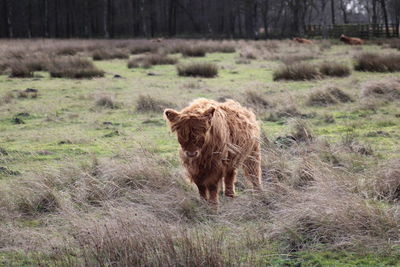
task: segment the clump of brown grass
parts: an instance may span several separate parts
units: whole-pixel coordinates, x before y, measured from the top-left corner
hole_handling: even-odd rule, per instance
[[[372,197],[389,202],[400,202],[400,159],[394,159],[377,167],[377,171],[369,177],[365,179],[363,189],[368,191]]]
[[[218,69],[217,65],[213,63],[203,62],[193,62],[195,63],[190,63],[178,65],[177,67],[178,75],[181,76],[186,76],[201,77],[210,78],[214,77],[218,75]]]
[[[182,45],[179,50],[180,54],[181,52],[183,56],[188,57],[205,57],[207,52],[207,47],[199,45]]]
[[[307,100],[307,104],[311,106],[325,106],[340,103],[344,103],[353,101],[351,97],[340,89],[336,87],[332,86],[327,86],[326,88],[313,90],[308,96]]]
[[[269,115],[266,119],[266,120],[275,122],[280,120],[282,119],[289,118],[300,117],[303,115],[296,104],[291,100],[287,101],[278,101],[278,103],[275,108],[271,111],[270,111]]]
[[[79,52],[83,50],[81,47],[73,46],[64,46],[60,47],[57,47],[55,51],[56,56],[57,55],[64,56],[73,56],[77,54]]]
[[[247,106],[254,109],[257,113],[263,112],[264,111],[269,108],[273,106],[272,105],[269,101],[268,102],[264,95],[262,95],[259,91],[253,90],[247,90],[244,94],[244,100]]]
[[[103,48],[105,49],[100,49],[93,52],[92,54],[93,60],[102,60],[121,59],[125,59],[129,58],[129,54],[128,53],[121,50],[115,49],[107,49]]]
[[[235,59],[235,63],[238,64],[250,64],[251,62],[251,60],[241,57],[237,57],[239,58]]]
[[[329,40],[323,40],[317,43],[317,44],[319,48],[320,51],[323,51],[328,50],[332,48],[332,42]]]
[[[280,56],[280,60],[285,64],[287,65],[294,64],[297,62],[301,61],[310,60],[315,58],[315,55],[309,51],[305,52],[293,54],[285,55]]]
[[[120,212],[114,214],[101,223],[93,219],[88,222],[81,222],[77,223],[75,238],[83,254],[85,261],[97,265],[107,265],[111,263],[123,266],[192,266],[196,267],[205,266],[233,266],[239,261],[254,265],[261,264],[248,255],[251,249],[243,246],[236,238],[228,238],[227,232],[217,229],[199,227],[191,230],[185,227],[172,227],[156,221],[154,217],[145,214],[140,210],[125,209],[124,213]],[[255,243],[253,238],[249,238],[247,243]],[[138,214],[133,216],[127,214]]]
[[[207,52],[213,53],[217,52],[224,53],[234,53],[236,49],[235,50],[235,45],[227,42],[217,42],[219,43],[215,43],[207,45]]]
[[[45,213],[50,213],[55,211],[60,208],[60,203],[58,193],[52,188],[52,184],[50,180],[44,179],[39,180],[31,179],[26,180],[18,181],[15,186],[19,189],[13,193],[12,197],[14,206],[16,210],[23,215],[28,216],[34,216]]]
[[[11,92],[7,92],[1,96],[0,100],[0,104],[8,104],[12,102],[15,97],[15,95]]]
[[[11,68],[10,74],[9,76],[13,78],[26,78],[33,77],[34,72],[32,68],[25,63],[24,61],[20,60],[16,60],[11,63],[10,64],[10,70]]]
[[[396,78],[387,78],[380,81],[370,81],[363,84],[361,90],[361,96],[365,98],[372,98],[370,97],[381,98],[389,101],[393,101],[400,98],[400,79]]]
[[[305,142],[307,143],[313,141],[315,138],[314,134],[308,123],[304,120],[300,119],[293,119],[289,121],[289,125],[291,129],[290,131],[292,136],[296,142]]]
[[[360,143],[356,138],[355,134],[351,132],[349,132],[342,136],[341,142],[341,146],[346,150],[350,152],[356,153],[367,156],[372,155],[373,153],[371,146]]]
[[[177,63],[178,61],[176,58],[168,56],[164,54],[147,54],[149,55],[139,56],[141,57],[132,58],[128,63],[128,68],[133,68],[140,67],[147,68],[154,65],[172,65]]]
[[[273,79],[274,81],[281,80],[294,80],[298,81],[303,80],[308,80],[317,79],[321,78],[321,74],[316,66],[308,63],[304,63],[300,62],[301,63],[297,63],[290,65],[284,65],[274,71],[273,75]]]
[[[75,57],[63,57],[55,59],[50,63],[49,70],[51,77],[60,78],[72,78],[79,79],[83,78],[104,77],[104,71],[100,70],[90,61],[86,59]]]
[[[143,94],[139,95],[137,100],[136,103],[136,110],[139,112],[161,112],[166,108],[170,107],[174,105],[166,101],[158,99],[156,99],[149,95],[141,95]]]
[[[326,178],[331,177],[328,181],[322,181],[317,183],[307,191],[294,193],[288,201],[282,204],[274,216],[275,224],[275,229],[272,236],[285,242],[288,250],[296,250],[312,247],[319,244],[329,244],[335,247],[350,248],[348,247],[358,248],[362,244],[366,247],[380,247],[389,239],[397,239],[399,234],[396,230],[399,226],[399,221],[394,211],[386,207],[375,205],[371,205],[361,197],[350,193],[346,189],[340,182],[335,182],[335,177],[326,172],[319,174]]]
[[[144,41],[146,42],[138,42],[131,45],[130,46],[130,53],[132,54],[136,54],[149,53],[156,52],[158,48],[158,45],[155,44],[148,41]]]
[[[258,58],[259,51],[258,50],[251,47],[245,47],[240,53],[239,55],[241,59],[254,60]]]
[[[345,77],[350,75],[351,73],[351,71],[349,67],[345,64],[334,62],[324,62],[319,65],[319,70],[321,73],[322,74],[326,76],[341,77]]]
[[[367,52],[369,53],[363,53],[357,56],[355,60],[354,69],[358,71],[379,72],[395,72],[400,71],[400,54],[382,54]]]
[[[116,103],[114,95],[111,94],[107,92],[97,92],[92,95],[95,101],[95,105],[98,106],[102,107],[109,108],[113,109],[118,107],[119,105]]]

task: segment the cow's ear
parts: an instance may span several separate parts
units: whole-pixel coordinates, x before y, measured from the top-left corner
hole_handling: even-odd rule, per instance
[[[172,122],[176,121],[179,117],[179,112],[176,111],[172,109],[165,109],[164,112],[164,117],[171,122]]]
[[[204,116],[211,120],[212,116],[213,117],[215,110],[215,108],[213,107],[211,107],[204,112]]]

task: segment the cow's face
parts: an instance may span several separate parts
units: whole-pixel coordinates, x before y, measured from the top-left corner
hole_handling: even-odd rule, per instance
[[[211,126],[211,119],[214,112],[214,108],[210,108],[210,109],[200,115],[191,115],[183,113],[180,113],[174,110],[168,109],[164,111],[165,118],[169,121],[172,131],[177,132],[178,142],[179,142],[184,156],[191,158],[195,158],[200,156],[201,152],[206,140],[207,133]]]

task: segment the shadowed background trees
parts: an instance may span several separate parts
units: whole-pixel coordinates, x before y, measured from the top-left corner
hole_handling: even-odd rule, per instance
[[[354,23],[371,24],[384,24],[388,36],[390,27],[396,27],[397,31],[400,20],[400,0],[241,0],[85,0],[0,0],[0,37],[7,38],[33,38],[38,37],[61,38],[120,38],[129,37],[184,36],[197,37],[201,36],[223,38],[237,37],[252,38],[287,37],[295,35],[303,35],[308,25],[315,24],[324,26],[329,25]]]

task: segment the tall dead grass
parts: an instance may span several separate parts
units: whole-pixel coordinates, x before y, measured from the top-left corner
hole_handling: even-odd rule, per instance
[[[381,72],[395,72],[400,71],[400,54],[389,54],[367,53],[362,53],[356,57],[355,63],[353,68],[358,71]]]

